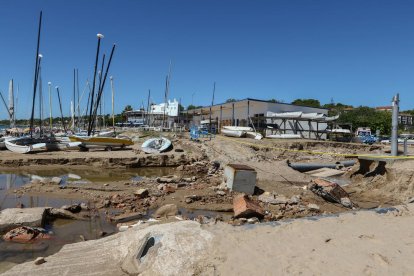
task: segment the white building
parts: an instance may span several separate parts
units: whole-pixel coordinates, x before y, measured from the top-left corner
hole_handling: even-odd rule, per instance
[[[179,102],[175,99],[172,101],[168,100],[168,103],[163,103],[156,105],[151,105],[151,107],[150,114],[157,115],[162,115],[164,114],[170,117],[174,117],[178,116],[179,112]]]
[[[137,126],[146,124],[156,126],[163,124],[168,126],[172,125],[173,122],[177,120],[179,113],[179,102],[175,99],[172,101],[168,100],[168,103],[152,104],[150,108],[148,113],[144,108],[137,110],[126,112],[125,114],[127,118],[127,124]]]

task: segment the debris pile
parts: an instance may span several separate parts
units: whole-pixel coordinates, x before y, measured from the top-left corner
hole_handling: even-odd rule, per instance
[[[16,228],[9,231],[5,234],[2,237],[4,241],[20,243],[31,243],[43,240],[47,240],[52,238],[50,234],[44,229],[43,228],[35,227],[22,226]]]
[[[352,202],[349,198],[349,194],[338,184],[334,182],[327,180],[318,178],[313,180],[308,186],[308,189],[317,195],[330,202],[340,204],[348,208],[353,208],[354,204]]]

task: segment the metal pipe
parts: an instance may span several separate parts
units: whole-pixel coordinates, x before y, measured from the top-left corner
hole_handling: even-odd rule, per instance
[[[399,104],[399,93],[398,93],[393,97],[392,102],[392,123],[391,142],[391,155],[393,156],[397,156],[398,154],[398,124]]]
[[[342,161],[333,163],[323,164],[325,163],[290,163],[288,160],[288,166],[300,172],[305,172],[309,171],[323,168],[327,168],[336,169],[342,167],[348,167],[352,166],[357,162],[354,160],[344,160],[346,161]]]

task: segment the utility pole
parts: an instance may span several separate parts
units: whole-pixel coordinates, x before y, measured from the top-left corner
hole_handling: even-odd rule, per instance
[[[391,142],[391,155],[393,156],[397,156],[398,154],[398,125],[399,105],[399,93],[398,93],[393,97],[392,102],[392,123]]]

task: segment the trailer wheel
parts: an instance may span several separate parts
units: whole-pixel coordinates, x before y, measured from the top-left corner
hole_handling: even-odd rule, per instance
[[[112,151],[112,147],[110,146],[108,146],[104,149],[107,151]]]

